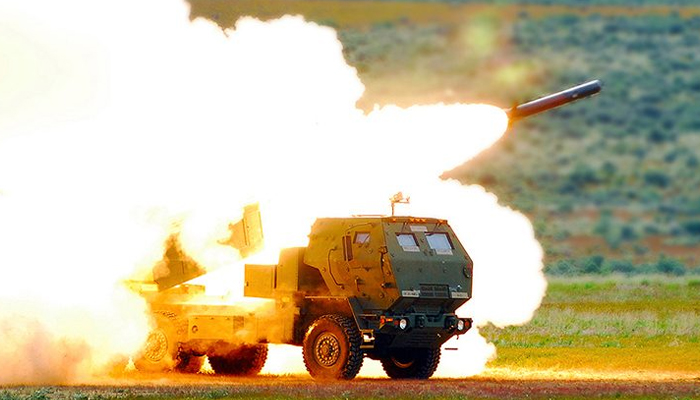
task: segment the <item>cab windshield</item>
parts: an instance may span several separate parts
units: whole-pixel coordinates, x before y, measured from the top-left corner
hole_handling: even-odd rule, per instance
[[[414,235],[410,233],[398,233],[397,236],[397,241],[404,251],[411,252],[419,252],[420,250]]]
[[[441,233],[426,233],[424,238],[428,239],[428,245],[431,249],[436,250],[452,250],[452,243],[450,243],[450,239],[446,233],[439,232]]]
[[[451,250],[453,249],[449,236],[445,233],[440,232],[438,233],[426,233],[426,237],[429,247],[434,250],[439,254],[452,254]]]

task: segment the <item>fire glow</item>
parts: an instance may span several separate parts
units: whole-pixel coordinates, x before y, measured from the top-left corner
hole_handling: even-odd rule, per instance
[[[305,245],[309,228],[316,217],[387,213],[389,196],[401,189],[411,195],[411,205],[399,205],[399,213],[448,219],[475,262],[474,297],[459,314],[474,318],[476,326],[525,324],[539,305],[546,285],[541,269],[542,252],[529,221],[522,214],[502,206],[482,188],[438,179],[439,174],[460,164],[492,145],[507,130],[508,116],[496,106],[460,104],[377,108],[367,115],[354,106],[365,90],[354,68],[346,64],[335,31],[294,16],[264,23],[248,17],[226,32],[207,20],[190,21],[186,4],[167,0],[109,2],[20,0],[0,2],[0,48],[6,60],[0,80],[0,262],[3,278],[0,284],[0,355],[5,361],[0,383],[82,383],[101,373],[114,356],[134,353],[144,340],[148,327],[144,301],[120,287],[119,282],[150,268],[162,257],[164,243],[176,225],[186,251],[202,264],[217,271],[201,280],[236,297],[242,295],[242,262],[233,249],[219,245],[229,222],[237,219],[244,204],[260,201],[267,248],[254,261],[275,264],[280,248]],[[480,372],[495,350],[474,329],[457,343],[458,352],[445,352],[436,376],[462,377]],[[264,373],[302,373],[303,365],[299,350],[273,345]],[[384,376],[379,364],[367,361],[360,376]]]

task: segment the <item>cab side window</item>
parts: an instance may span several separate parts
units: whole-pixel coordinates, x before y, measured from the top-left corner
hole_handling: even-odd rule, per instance
[[[368,232],[356,232],[354,238],[354,243],[357,244],[364,244],[369,243],[370,239],[370,233]]]

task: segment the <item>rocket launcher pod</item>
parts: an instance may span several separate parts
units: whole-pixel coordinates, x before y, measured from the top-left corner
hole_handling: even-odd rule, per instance
[[[601,91],[602,85],[599,80],[594,80],[589,82],[573,87],[557,93],[551,94],[541,98],[522,104],[516,106],[507,110],[505,110],[511,123],[554,108],[594,95]]]

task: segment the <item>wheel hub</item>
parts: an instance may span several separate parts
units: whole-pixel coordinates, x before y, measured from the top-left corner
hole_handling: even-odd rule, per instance
[[[158,362],[166,356],[167,352],[168,344],[167,337],[164,332],[159,329],[151,332],[148,337],[144,353],[144,358],[152,362]]]
[[[340,354],[340,343],[337,337],[331,333],[327,332],[320,335],[317,339],[314,348],[315,356],[319,364],[325,367],[331,367],[339,360]]]
[[[407,368],[411,367],[414,363],[414,360],[410,358],[404,357],[403,361],[395,356],[392,356],[391,359],[394,364],[395,365],[400,368]]]

